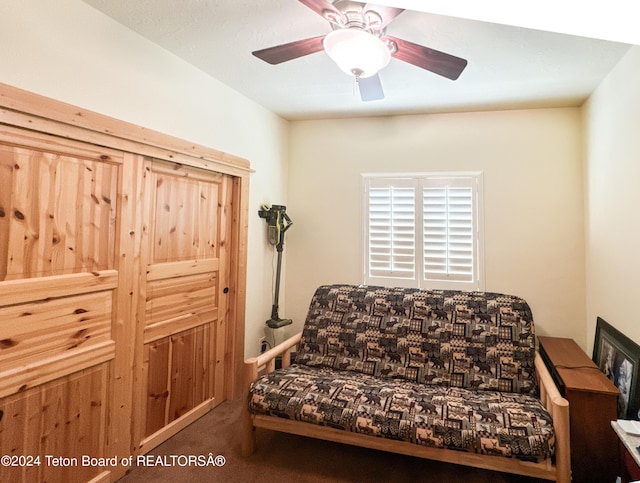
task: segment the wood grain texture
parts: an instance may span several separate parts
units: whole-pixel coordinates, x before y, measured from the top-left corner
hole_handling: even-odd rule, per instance
[[[240,400],[243,396],[243,384],[244,372],[243,367],[245,332],[245,324],[237,322],[245,320],[247,296],[246,292],[249,206],[249,179],[236,177],[232,179],[233,199],[232,206],[231,251],[230,264],[226,279],[229,288],[228,313],[230,330],[226,333],[229,339],[230,365],[225,374],[225,399]]]
[[[141,156],[125,153],[123,166],[119,173],[118,184],[117,241],[115,250],[117,254],[116,267],[118,271],[117,289],[115,293],[115,309],[113,314],[112,335],[115,346],[115,356],[111,368],[108,437],[109,445],[106,453],[111,457],[130,454],[133,448],[132,431],[132,419],[136,402],[133,394],[134,368],[142,361],[135,357],[141,349],[141,344],[136,342],[137,329],[143,325],[137,318],[139,306],[143,306],[144,302],[139,293],[141,274],[145,265],[142,260],[143,220],[143,189],[146,178],[144,168],[144,160]],[[128,468],[121,465],[110,469],[114,478],[122,476]]]
[[[170,352],[170,341],[168,337],[164,339],[145,345],[145,366],[147,369],[146,386],[147,386],[145,429],[144,435],[147,436],[154,433],[167,424],[167,419],[169,391],[170,386],[168,376],[169,372]]]
[[[237,156],[177,138],[58,101],[0,83],[0,118],[13,125],[72,138],[93,144],[107,146],[137,154],[153,156],[170,161],[178,161],[213,171],[217,171],[242,176],[248,176],[250,169],[249,161]]]
[[[208,339],[209,326],[205,325],[184,331],[179,333],[145,345],[145,362],[146,406],[144,411],[145,417],[145,438],[159,431],[167,425],[180,418],[208,399],[208,373],[207,366],[210,350]]]
[[[215,398],[217,386],[233,391],[234,379],[224,365],[241,360],[243,349],[246,254],[234,252],[247,249],[249,161],[0,84],[0,408],[6,413],[13,403],[27,407],[28,430],[14,424],[10,433],[23,442],[22,448],[9,438],[7,429],[0,438],[0,454],[39,445],[47,451],[93,452],[106,457],[134,455],[152,448],[223,401]],[[89,472],[68,467],[58,471],[24,469],[18,481],[114,481],[127,470],[120,465]],[[85,446],[88,426],[96,442]]]
[[[154,212],[154,240],[152,256],[152,263],[173,262],[192,259],[218,258],[218,184],[166,175],[156,175],[156,204]]]
[[[219,219],[219,234],[220,282],[218,288],[219,311],[218,318],[215,324],[214,357],[212,361],[215,365],[213,375],[213,396],[219,400],[223,400],[228,392],[228,380],[232,378],[231,374],[226,374],[228,368],[233,367],[232,358],[234,339],[234,332],[229,329],[233,306],[229,301],[233,296],[233,292],[230,296],[233,280],[230,276],[232,260],[230,254],[233,247],[232,243],[234,238],[232,229],[234,216],[233,205],[234,194],[232,180],[228,178],[221,184],[219,203],[222,215]]]
[[[83,483],[105,471],[97,466],[81,466],[81,456],[105,457],[105,416],[107,408],[107,363],[96,366],[2,399],[0,405],[5,412],[0,424],[0,445],[4,454],[20,456],[29,455],[40,456],[42,464],[38,466],[16,467],[0,466],[0,481],[16,483],[30,483],[38,481],[63,481],[73,483]],[[63,456],[69,458],[76,458],[78,465],[57,467],[46,463],[46,455],[53,457]]]
[[[173,421],[185,414],[196,406],[194,399],[194,388],[198,383],[195,372],[197,360],[195,356],[196,332],[202,338],[202,328],[182,332],[170,338],[172,350],[171,355],[170,383],[171,385],[168,416],[167,422]]]
[[[185,416],[217,396],[216,386],[224,387],[224,368],[225,334],[220,322],[227,296],[222,286],[229,262],[225,242],[229,225],[234,221],[227,210],[233,193],[229,193],[230,177],[178,165],[147,159],[145,168],[148,175],[145,198],[147,231],[146,278],[140,288],[144,296],[145,310],[137,313],[143,324],[144,360],[141,379],[145,391],[137,390],[144,405],[136,413],[145,422],[135,430],[135,438],[141,446],[145,440],[158,442],[172,434],[167,428],[175,428]]]
[[[163,427],[162,430],[154,433],[150,436],[143,439],[140,443],[139,447],[140,453],[147,453],[189,425],[193,423],[199,418],[203,416],[209,411],[213,409],[222,402],[213,399],[209,399],[185,414],[181,418],[170,423]]]
[[[0,358],[2,358],[2,370],[6,371],[38,359],[66,354],[79,347],[85,347],[111,340],[112,292],[108,291],[49,300],[0,308]]]
[[[213,272],[219,271],[219,259],[215,258],[203,258],[205,259],[188,260],[184,261],[154,264],[147,267],[147,281],[152,281],[181,276],[186,273],[191,274],[195,274]]]
[[[117,165],[83,159],[76,157],[10,146],[0,146],[0,171],[2,175],[2,197],[0,203],[3,236],[0,240],[0,280],[8,280],[112,269],[114,264]]]
[[[570,433],[571,437],[570,458],[574,481],[600,481],[615,480],[616,464],[616,436],[610,424],[618,415],[617,400],[620,392],[583,350],[572,339],[543,336],[539,336],[539,351],[551,373],[553,378],[562,389],[562,394],[569,402],[571,410]]]
[[[24,391],[28,389],[69,375],[85,368],[89,368],[102,363],[113,360],[115,355],[115,345],[113,341],[107,341],[89,346],[76,348],[63,354],[37,359],[8,370],[0,371],[0,398]]]
[[[114,296],[119,280],[116,259],[121,173],[123,154],[111,150],[32,132],[20,132],[4,125],[0,133],[0,171],[2,175],[0,202],[0,311],[0,396],[7,401],[24,401],[32,414],[31,421],[26,429],[28,442],[23,454],[71,458],[72,463],[60,467],[45,461],[35,470],[24,468],[24,481],[83,481],[112,475],[110,469],[76,463],[84,455],[103,457],[107,455],[107,409],[114,406],[107,399],[115,379],[111,366],[117,358],[117,346],[113,336],[114,311],[117,304]],[[0,442],[0,453],[13,449]],[[129,426],[130,411],[124,421]],[[131,450],[128,440],[125,455]]]
[[[72,139],[67,136],[62,137],[42,132],[34,132],[31,130],[26,130],[4,124],[0,124],[0,138],[10,140],[11,145],[28,149],[41,151],[63,155],[70,155],[93,161],[119,164],[123,164],[123,151],[106,147],[99,144],[89,144]],[[0,109],[0,115],[4,116],[8,113]]]
[[[13,280],[2,282],[0,294],[0,306],[19,304],[57,297],[62,297],[71,294],[81,294],[116,289],[118,273],[115,269],[95,272],[66,275]]]

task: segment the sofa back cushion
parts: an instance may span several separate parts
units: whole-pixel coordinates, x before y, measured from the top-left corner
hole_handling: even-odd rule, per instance
[[[495,293],[379,287],[358,285],[326,285],[318,288],[311,301],[296,359],[296,363],[358,372],[379,377],[399,378],[420,383],[473,389],[535,394],[537,388],[534,370],[535,342],[533,317],[527,301],[515,296]]]

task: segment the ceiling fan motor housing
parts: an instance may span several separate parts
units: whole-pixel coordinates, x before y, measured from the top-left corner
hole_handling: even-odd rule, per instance
[[[384,34],[384,30],[381,17],[379,13],[373,10],[364,10],[365,5],[361,3],[348,0],[336,0],[333,4],[334,10],[326,10],[323,12],[324,16],[329,22],[333,30],[346,29],[357,29],[365,31],[370,34],[379,37]]]

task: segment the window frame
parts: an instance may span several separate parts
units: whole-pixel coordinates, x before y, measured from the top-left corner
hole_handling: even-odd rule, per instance
[[[361,278],[364,284],[371,285],[413,287],[428,289],[472,290],[479,291],[484,290],[484,218],[483,173],[476,171],[462,171],[458,172],[385,173],[361,173],[361,180],[361,263]],[[423,196],[425,187],[458,185],[463,179],[472,189],[472,229],[474,233],[473,262],[472,268],[473,280],[469,281],[452,280],[446,278],[425,278],[423,218]],[[414,235],[415,242],[414,265],[415,269],[412,277],[400,277],[371,275],[369,264],[369,216],[370,212],[369,191],[371,187],[391,187],[394,181],[401,186],[414,185],[416,195],[414,201],[415,212]],[[453,183],[446,182],[454,179]]]

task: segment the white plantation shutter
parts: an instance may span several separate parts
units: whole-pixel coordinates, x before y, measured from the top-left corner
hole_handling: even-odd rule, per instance
[[[368,266],[368,272],[372,277],[395,278],[410,280],[416,280],[416,202],[417,184],[412,180],[396,179],[387,181],[381,186],[374,182],[368,188],[368,240],[366,250],[368,254],[367,260]]]
[[[446,280],[472,283],[476,274],[474,263],[476,248],[476,232],[474,216],[474,193],[469,178],[435,179],[426,179],[423,191],[423,275],[425,280]]]
[[[363,175],[364,197],[364,283],[392,286],[411,286],[427,288],[482,289],[481,198],[481,173],[468,174],[433,174],[411,175],[400,178],[376,175]]]

